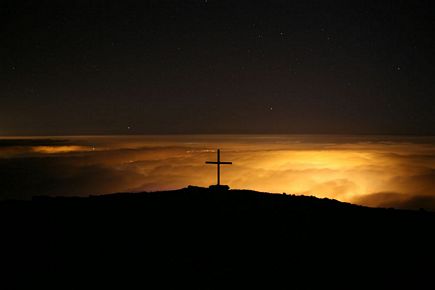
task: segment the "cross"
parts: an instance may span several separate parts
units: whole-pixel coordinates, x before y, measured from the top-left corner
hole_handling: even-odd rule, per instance
[[[223,164],[232,164],[232,162],[226,162],[220,161],[220,149],[218,149],[217,152],[217,161],[207,161],[204,163],[209,164],[216,164],[217,166],[217,184],[219,187],[220,183],[220,165]]]

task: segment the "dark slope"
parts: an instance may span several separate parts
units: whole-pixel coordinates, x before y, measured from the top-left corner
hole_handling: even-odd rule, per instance
[[[190,187],[182,190],[154,193],[118,194],[85,198],[37,198],[30,202],[0,202],[2,256],[0,260],[2,268],[1,289],[37,288],[76,289],[103,289],[109,287],[120,289],[177,288],[188,285],[190,289],[230,288],[237,287],[246,288],[254,286],[265,288],[310,289],[330,286],[351,288],[362,287],[379,288],[433,286],[433,275],[435,268],[435,240],[432,233],[435,229],[435,213],[367,208],[314,197],[275,195],[250,191],[235,190],[219,192],[201,188]]]

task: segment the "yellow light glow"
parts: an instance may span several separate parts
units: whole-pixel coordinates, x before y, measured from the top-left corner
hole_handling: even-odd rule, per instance
[[[236,136],[154,136],[120,137],[115,136],[63,138],[59,140],[68,139],[71,145],[34,146],[30,147],[6,147],[0,150],[0,158],[21,158],[42,156],[46,154],[59,154],[56,158],[75,156],[59,163],[63,170],[56,170],[52,174],[61,174],[66,171],[69,177],[77,175],[77,180],[67,186],[55,190],[59,192],[67,192],[72,188],[81,194],[178,189],[188,185],[207,186],[216,183],[216,168],[205,165],[203,161],[215,159],[215,149],[220,148],[223,160],[234,163],[221,168],[221,182],[235,189],[249,189],[267,192],[312,195],[372,206],[382,205],[384,201],[394,204],[394,199],[399,201],[416,196],[435,196],[435,140],[414,138],[383,141],[383,137],[372,137],[359,141],[354,137],[306,136]],[[91,168],[93,174],[82,174],[84,168],[88,173]],[[91,144],[85,146],[79,144]]]
[[[32,151],[36,153],[51,154],[69,153],[74,152],[88,151],[92,151],[92,148],[84,146],[78,146],[72,145],[70,146],[36,146],[32,147]]]

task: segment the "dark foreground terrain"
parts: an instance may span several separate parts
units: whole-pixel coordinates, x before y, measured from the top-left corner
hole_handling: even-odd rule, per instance
[[[233,190],[220,192],[202,188],[190,187],[182,190],[155,193],[119,194],[81,198],[36,198],[31,201],[10,201],[0,203],[1,253],[0,289],[154,289],[158,288],[183,289],[270,288],[291,289],[360,288],[392,289],[396,287],[412,289],[431,289],[435,284],[435,240],[433,236],[435,229],[435,214],[430,212],[367,208],[314,197],[275,195],[250,191]]]

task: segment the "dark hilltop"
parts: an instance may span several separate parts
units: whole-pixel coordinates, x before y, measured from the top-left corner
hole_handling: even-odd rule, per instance
[[[314,197],[263,193],[244,190],[216,190],[189,186],[181,190],[147,193],[123,193],[83,198],[69,197],[37,197],[30,201],[5,201],[0,203],[1,243],[1,289],[145,289],[168,288],[204,289],[249,288],[278,289],[371,288],[389,289],[395,287],[417,289],[432,285],[435,266],[435,212],[370,208]]]

